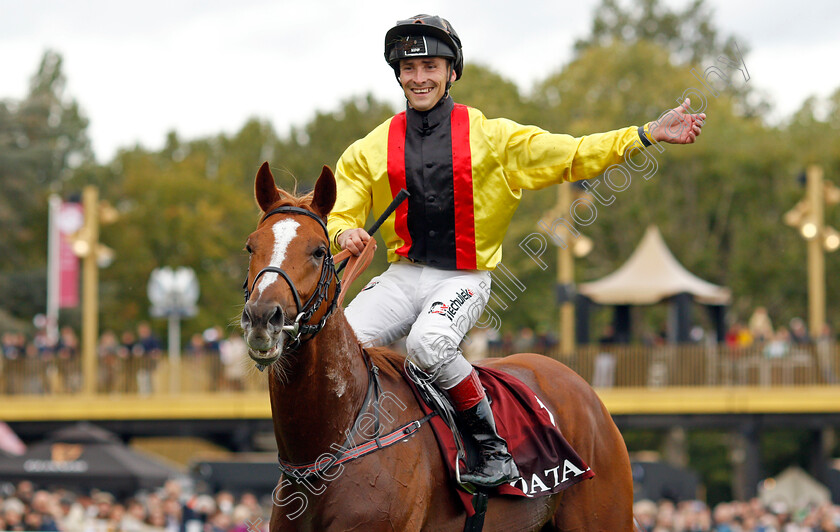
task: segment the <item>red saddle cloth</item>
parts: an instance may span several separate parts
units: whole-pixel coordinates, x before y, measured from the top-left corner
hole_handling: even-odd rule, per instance
[[[510,484],[504,484],[494,489],[493,494],[533,497],[547,496],[565,489],[583,480],[593,477],[594,473],[570,446],[556,425],[553,416],[529,387],[515,377],[495,369],[476,366],[480,380],[491,399],[491,405],[498,432],[506,441],[522,478]],[[457,450],[452,432],[440,415],[429,420],[454,484]],[[459,488],[457,492],[469,516],[475,513],[472,504],[472,495]],[[409,377],[405,375],[425,414],[432,413],[431,409],[422,398],[418,389]]]

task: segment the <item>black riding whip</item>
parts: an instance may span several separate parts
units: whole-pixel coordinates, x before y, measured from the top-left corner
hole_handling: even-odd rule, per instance
[[[391,214],[396,210],[398,206],[410,196],[410,194],[407,190],[403,188],[392,201],[382,214],[367,231],[370,236],[373,237],[373,235]],[[336,273],[340,273],[344,268],[350,258],[346,258],[340,263],[336,269]]]

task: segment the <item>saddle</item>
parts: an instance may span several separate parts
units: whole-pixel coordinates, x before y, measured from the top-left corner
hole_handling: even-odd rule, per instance
[[[412,425],[415,432],[426,421],[432,426],[440,451],[456,492],[464,507],[467,516],[466,531],[478,531],[482,530],[488,497],[502,495],[532,498],[551,495],[592,477],[594,473],[571,447],[561,433],[552,414],[530,388],[518,379],[501,371],[481,366],[474,366],[489,399],[499,435],[503,437],[522,477],[509,484],[503,484],[488,491],[460,481],[460,473],[474,467],[479,452],[471,438],[463,438],[454,409],[445,395],[432,385],[432,379],[415,365],[407,361],[400,372],[411,388],[424,414],[423,418]],[[335,256],[335,263],[348,259],[339,306],[353,281],[365,270],[372,260],[375,244],[372,237],[359,257],[343,251]],[[377,449],[373,448],[341,459],[352,459]],[[399,436],[401,430],[408,435],[402,428],[394,432]],[[377,448],[381,448],[377,439]]]
[[[532,390],[520,380],[504,372],[481,366],[474,366],[489,398],[499,434],[504,438],[523,478],[486,491],[460,481],[460,473],[475,465],[477,451],[471,439],[462,437],[463,430],[458,425],[454,410],[444,395],[431,384],[431,379],[413,364],[407,363],[403,375],[413,391],[424,414],[433,416],[428,420],[433,429],[442,455],[455,488],[468,516],[472,517],[476,512],[474,495],[481,494],[490,497],[502,495],[534,498],[553,494],[594,476],[593,472],[568,443],[556,425],[554,417]]]

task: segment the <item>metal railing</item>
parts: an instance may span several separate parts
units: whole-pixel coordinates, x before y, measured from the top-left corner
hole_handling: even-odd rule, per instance
[[[714,344],[705,346],[691,345],[636,346],[630,345],[580,345],[572,356],[562,358],[556,350],[548,350],[545,354],[563,362],[597,388],[725,387],[738,386],[802,386],[831,385],[840,383],[840,350],[832,342],[816,345],[794,345],[779,354],[760,345],[738,348]],[[497,349],[491,349],[489,356],[501,356],[506,354]]]
[[[562,361],[597,388],[729,387],[828,386],[840,383],[840,351],[833,342],[816,345],[795,345],[781,353],[769,352],[765,346],[735,348],[719,345],[698,346],[690,345],[637,346],[629,345],[581,345],[571,357],[561,357],[556,350],[547,350],[543,354]],[[232,365],[224,365],[218,356],[184,356],[180,362],[180,380],[172,383],[171,367],[165,356],[99,359],[96,394],[143,395],[174,393],[235,393],[267,390],[265,374],[257,372],[244,354],[243,359]],[[0,395],[48,395],[81,393],[82,369],[79,357],[42,359],[25,357],[16,359],[0,359]],[[510,349],[491,348],[486,355],[496,357],[510,354]]]
[[[218,356],[209,356],[183,357],[180,361],[179,380],[173,383],[171,374],[172,366],[165,357],[139,357],[115,358],[98,361],[96,394],[149,395],[163,393],[231,393],[267,390],[265,375],[260,373],[244,358],[233,365],[224,365]],[[28,357],[11,360],[0,360],[0,395],[35,395],[76,394],[82,391],[82,367],[80,357],[44,360]]]

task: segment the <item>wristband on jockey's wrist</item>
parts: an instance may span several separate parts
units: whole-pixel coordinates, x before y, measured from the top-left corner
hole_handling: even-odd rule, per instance
[[[638,134],[641,141],[644,147],[648,147],[657,142],[652,135],[650,127],[651,127],[651,122],[649,122],[644,125],[638,127]]]

